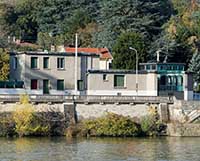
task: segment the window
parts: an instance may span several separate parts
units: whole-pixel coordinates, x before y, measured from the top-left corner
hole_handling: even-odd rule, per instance
[[[152,70],[156,70],[156,65],[152,65]]]
[[[44,69],[48,69],[49,67],[49,57],[44,57],[43,60],[43,67]]]
[[[17,69],[18,63],[17,57],[14,57],[13,60],[13,69]]]
[[[103,74],[103,81],[107,81],[107,74]]]
[[[31,90],[35,90],[38,89],[38,81],[36,79],[32,79],[31,82]]]
[[[114,87],[124,87],[124,75],[114,75]]]
[[[83,80],[78,80],[77,84],[78,82],[78,90],[80,91],[84,90],[84,84]]]
[[[160,85],[166,85],[166,76],[161,76],[160,83]]]
[[[57,80],[57,90],[64,90],[64,80]]]
[[[37,69],[38,67],[38,58],[36,57],[31,57],[31,68],[33,69]]]
[[[57,58],[57,68],[60,69],[64,69],[64,58]]]

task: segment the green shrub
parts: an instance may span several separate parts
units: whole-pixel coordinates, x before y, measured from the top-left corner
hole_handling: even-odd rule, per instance
[[[1,114],[0,117],[0,136],[12,136],[16,135],[15,130],[15,123],[13,119],[11,114]]]
[[[165,125],[163,124],[158,120],[157,120],[155,116],[151,115],[143,117],[140,124],[141,124],[141,129],[144,135],[152,136],[157,135],[158,135],[165,129]]]
[[[135,136],[139,135],[140,131],[140,129],[138,125],[132,120],[128,117],[126,117],[112,113],[108,113],[106,116],[98,118],[97,119],[84,121],[83,126],[85,131],[87,131],[87,134],[93,136],[112,136],[116,137],[121,136],[123,137],[128,136]]]

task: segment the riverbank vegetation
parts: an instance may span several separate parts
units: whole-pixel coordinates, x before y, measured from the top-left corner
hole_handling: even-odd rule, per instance
[[[76,125],[73,125],[68,128],[67,127],[66,133],[67,137],[87,136],[96,137],[120,137],[151,136],[156,136],[163,135],[165,132],[166,128],[165,124],[161,123],[155,115],[153,115],[149,114],[149,115],[142,118],[139,122],[135,122],[134,120],[127,116],[118,115],[113,113],[107,113],[106,115],[99,118],[86,120]]]
[[[59,136],[64,135],[64,132],[66,127],[65,125],[64,114],[63,114],[59,112],[51,112],[53,111],[45,112],[36,112],[32,104],[29,103],[29,99],[27,95],[22,95],[20,98],[20,103],[15,106],[15,110],[11,113],[1,113],[0,116],[0,136],[17,136],[21,137],[28,136]],[[55,117],[56,115],[56,119],[55,121]]]
[[[149,107],[149,115],[143,117],[137,122],[128,116],[124,116],[113,113],[108,113],[101,117],[93,119],[84,120],[76,124],[70,124],[70,122],[66,122],[64,114],[57,112],[36,112],[33,105],[29,103],[29,97],[26,95],[21,95],[20,99],[20,103],[15,106],[15,111],[11,113],[2,113],[0,116],[0,136],[17,136],[21,137],[28,136],[49,136],[56,135],[54,136],[65,135],[68,137],[84,137],[88,136],[109,137],[124,137],[147,136],[156,136],[162,134],[165,129],[165,126],[159,120],[156,107],[152,106]]]

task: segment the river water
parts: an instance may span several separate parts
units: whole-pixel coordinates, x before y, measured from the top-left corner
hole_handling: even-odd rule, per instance
[[[62,137],[60,138],[22,138],[10,139],[0,138],[0,161],[66,161],[130,161],[200,161],[200,138],[196,137],[173,137],[151,138],[101,138],[79,139],[67,139]]]

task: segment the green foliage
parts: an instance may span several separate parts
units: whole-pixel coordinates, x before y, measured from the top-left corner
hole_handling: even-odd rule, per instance
[[[99,24],[99,32],[95,34],[93,41],[95,46],[105,46],[109,48],[112,48],[116,41],[118,36],[123,32],[138,32],[144,36],[146,40],[146,42],[150,41],[152,37],[160,33],[160,28],[166,20],[170,17],[171,13],[171,6],[168,0],[164,1],[158,0],[149,1],[143,0],[112,0],[108,1],[104,0],[100,2],[101,9],[100,7],[100,15],[98,20]],[[165,8],[165,10],[162,9]]]
[[[129,32],[125,33],[123,33],[117,40],[117,41],[113,48],[114,58],[113,63],[113,67],[117,69],[135,69],[136,63],[136,55],[135,51],[130,50],[129,47],[132,47],[136,49],[138,54],[138,62],[141,63],[145,61],[146,61],[146,49],[144,41],[142,37],[139,33]]]
[[[1,120],[0,118],[0,136],[5,136],[7,137],[16,135],[15,130],[15,123],[12,116],[11,116],[7,114],[3,114],[3,112],[0,116]]]
[[[139,135],[140,131],[137,124],[132,120],[128,117],[126,117],[119,115],[111,113],[108,113],[106,116],[98,118],[94,120],[88,120],[84,122],[83,128],[87,131],[89,135],[94,136],[115,136],[113,137],[122,136],[135,136]]]
[[[142,131],[144,135],[150,136],[154,136],[159,135],[164,129],[165,131],[165,125],[160,122],[155,116],[156,115],[147,115],[149,116],[144,116],[141,121],[141,123],[140,121]]]
[[[141,35],[145,42],[144,47],[146,49],[145,54],[140,57],[140,62],[155,59],[156,55],[155,54],[156,50],[160,49],[162,50],[161,55],[162,61],[167,55],[168,59],[168,62],[177,62],[188,63],[192,57],[193,54],[200,49],[200,12],[199,1],[181,0],[153,0],[149,1],[143,0],[104,0],[100,1],[96,0],[39,0],[17,0],[16,3],[0,3],[0,48],[7,48],[8,46],[5,38],[8,36],[15,36],[25,41],[34,42],[38,42],[41,48],[49,50],[51,44],[58,45],[65,43],[65,45],[74,45],[74,34],[79,32],[79,46],[86,47],[107,47],[112,50],[120,38],[122,34],[135,32]],[[126,52],[117,58],[117,62],[122,61],[120,68],[130,69],[134,69],[133,63],[129,61],[129,57],[124,61],[124,55],[131,52]],[[28,48],[21,49],[16,50],[33,50]],[[127,66],[124,62],[128,62]]]
[[[158,48],[162,50],[164,56],[168,56],[168,61],[171,62],[180,62],[188,64],[194,53],[198,50],[199,50],[200,34],[200,27],[199,29],[200,21],[199,22],[200,15],[199,13],[200,9],[199,5],[196,1],[180,0],[172,0],[172,3],[175,10],[176,15],[175,13],[170,19],[164,26],[165,31],[163,33],[160,37],[160,38],[155,41],[151,48],[157,50]]]
[[[195,82],[200,83],[200,53],[195,53],[193,56],[189,65],[189,71],[192,72],[193,72],[193,77]]]
[[[5,50],[0,48],[0,80],[7,80],[8,79],[9,71],[9,55]]]
[[[38,38],[37,42],[39,46],[43,49],[48,50],[50,50],[52,42],[52,40],[51,36],[47,33],[45,33],[39,32],[38,34]]]

